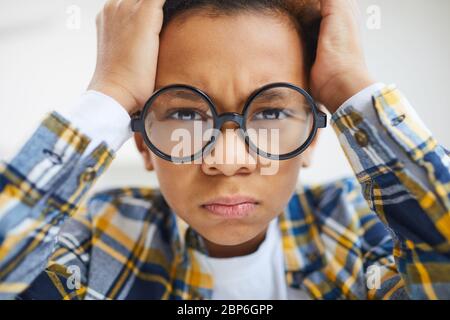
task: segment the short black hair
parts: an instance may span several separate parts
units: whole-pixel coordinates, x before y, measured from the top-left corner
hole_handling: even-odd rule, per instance
[[[216,14],[231,14],[243,11],[251,12],[252,11],[259,11],[279,13],[284,13],[290,18],[301,35],[304,43],[305,53],[305,65],[308,73],[311,70],[316,54],[319,31],[321,18],[317,0],[167,0],[163,8],[164,16],[163,28],[176,17],[189,11],[206,9],[208,12]]]

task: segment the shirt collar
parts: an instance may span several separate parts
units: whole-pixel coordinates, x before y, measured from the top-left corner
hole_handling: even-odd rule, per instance
[[[324,245],[321,239],[315,217],[313,213],[314,209],[313,199],[303,192],[300,192],[293,195],[285,209],[279,217],[279,225],[282,235],[283,248],[285,261],[285,270],[289,272],[300,272],[305,275],[319,269],[323,266],[324,258]]]

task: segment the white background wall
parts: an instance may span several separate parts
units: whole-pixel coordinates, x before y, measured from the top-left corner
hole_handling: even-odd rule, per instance
[[[33,131],[46,112],[56,109],[62,109],[86,89],[95,66],[96,37],[95,26],[95,14],[103,7],[104,0],[0,0],[0,159],[9,159]],[[378,80],[388,83],[396,83],[406,95],[442,144],[450,148],[450,103],[448,99],[450,88],[450,0],[360,0],[360,6],[363,16],[361,23],[368,62],[371,70]],[[131,140],[120,151],[110,170],[100,179],[97,188],[127,184],[140,185],[156,185],[156,178],[145,170]],[[350,169],[331,129],[327,129],[322,138],[314,166],[303,173],[303,179],[309,182],[323,182],[351,173]],[[372,4],[381,8],[381,28],[373,30],[367,28],[366,23],[369,16],[366,11]],[[70,14],[67,10],[73,5],[81,8],[81,28],[73,30],[67,25]]]

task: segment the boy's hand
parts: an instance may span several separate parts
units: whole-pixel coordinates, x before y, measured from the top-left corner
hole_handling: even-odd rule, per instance
[[[311,87],[312,93],[320,103],[324,104],[332,114],[335,112],[339,106],[349,98],[374,82],[371,78],[366,65],[358,28],[358,9],[356,1],[352,0],[320,0],[322,19],[320,30],[316,60],[311,71]]]
[[[163,20],[163,6],[166,0],[109,0],[102,11],[97,15],[97,25],[98,49],[96,70],[88,89],[99,91],[110,96],[120,103],[130,114],[140,110],[153,92],[155,81],[159,48],[159,35],[161,31]]]

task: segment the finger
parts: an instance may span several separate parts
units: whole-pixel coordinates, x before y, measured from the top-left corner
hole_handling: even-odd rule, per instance
[[[347,13],[350,11],[353,12],[352,6],[351,2],[353,1],[351,0],[320,0],[321,12],[323,16],[338,14]]]
[[[138,3],[140,1],[138,0],[119,0],[118,5],[119,6],[132,6]]]
[[[162,9],[166,1],[167,0],[138,0],[139,4],[141,4],[142,7],[150,9]]]
[[[167,0],[139,0],[137,6],[136,5],[137,11],[137,15],[138,19],[142,20],[145,25],[159,35],[162,27],[163,21],[163,7],[166,1]]]
[[[109,0],[105,3],[103,11],[107,14],[113,14],[119,11],[124,12],[131,11],[138,1],[139,0]]]
[[[356,0],[350,0],[350,6],[356,20],[359,21],[362,19],[361,11],[359,6]]]
[[[137,0],[119,0],[117,4],[116,5],[117,9],[122,11],[131,13],[136,7],[139,1]]]
[[[109,0],[107,1],[106,1],[104,6],[103,11],[108,12],[116,9],[117,5],[120,1],[121,0]]]

